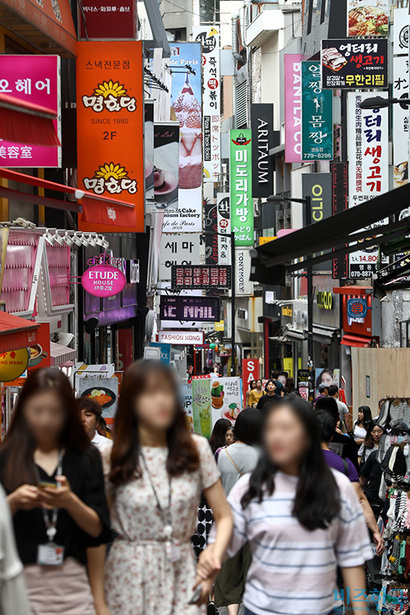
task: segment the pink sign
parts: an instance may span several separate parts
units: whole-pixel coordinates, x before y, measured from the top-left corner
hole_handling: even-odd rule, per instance
[[[301,162],[301,88],[301,64],[302,56],[299,54],[286,54],[285,57],[285,159],[286,163]]]
[[[0,92],[13,96],[21,100],[39,105],[57,113],[59,119],[54,122],[56,132],[61,142],[60,80],[60,56],[52,55],[47,56],[39,55],[0,55]],[[0,140],[0,166],[21,168],[26,167],[32,168],[61,167],[61,147],[47,147],[20,143],[16,143]]]
[[[122,259],[116,259],[106,252],[101,255],[94,257],[88,261],[89,267],[83,274],[81,278],[81,283],[85,291],[94,296],[101,297],[110,297],[119,294],[124,288],[127,282],[126,277],[120,267],[122,267]]]

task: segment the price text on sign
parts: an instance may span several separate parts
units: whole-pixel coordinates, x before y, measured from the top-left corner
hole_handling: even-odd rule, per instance
[[[201,289],[218,288],[227,289],[231,288],[231,266],[184,266],[172,265],[172,287],[178,289]]]

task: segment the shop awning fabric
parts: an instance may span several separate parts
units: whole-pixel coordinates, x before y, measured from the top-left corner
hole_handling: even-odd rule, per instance
[[[16,350],[33,345],[37,342],[37,331],[39,327],[39,324],[14,315],[3,312],[0,311],[0,353]]]
[[[22,143],[32,145],[55,147],[61,145],[55,130],[53,122],[56,118],[56,114],[51,110],[41,106],[15,98],[6,94],[0,93],[0,138],[14,143]]]
[[[260,246],[252,251],[252,261],[251,280],[272,284],[283,284],[286,272],[301,270],[307,266],[330,260],[331,256],[343,255],[358,249],[357,241],[361,241],[360,248],[382,244],[394,238],[402,237],[409,233],[410,225],[409,218],[393,224],[386,224],[379,222],[401,211],[410,201],[410,184],[399,188],[362,203],[357,206],[287,235],[284,237]],[[362,231],[368,226],[377,223],[382,225],[371,231]],[[331,254],[320,254],[327,250],[334,250]],[[297,263],[291,263],[296,258],[304,259]],[[318,255],[310,258],[311,254]]]
[[[341,344],[352,347],[363,348],[370,347],[373,338],[369,338],[362,336],[350,334],[345,334],[341,340]]]
[[[71,348],[52,342],[50,344],[50,350],[51,366],[60,366],[68,362],[76,360],[77,356],[77,351]]]

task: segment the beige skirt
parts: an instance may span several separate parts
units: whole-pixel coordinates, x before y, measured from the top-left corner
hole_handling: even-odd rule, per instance
[[[42,566],[35,564],[25,565],[24,570],[24,576],[29,600],[33,615],[96,615],[95,609],[87,574],[86,568],[75,559],[68,557],[61,566]]]

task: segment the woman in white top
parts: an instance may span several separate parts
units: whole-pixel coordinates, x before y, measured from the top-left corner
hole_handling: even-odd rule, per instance
[[[354,422],[353,431],[353,435],[356,442],[359,445],[363,444],[366,437],[368,427],[372,421],[372,416],[370,407],[366,406],[362,406],[358,408],[358,419]]]
[[[384,428],[372,421],[370,425],[369,425],[365,439],[358,452],[358,458],[359,466],[363,466],[372,452],[378,449],[381,438],[384,432]]]

